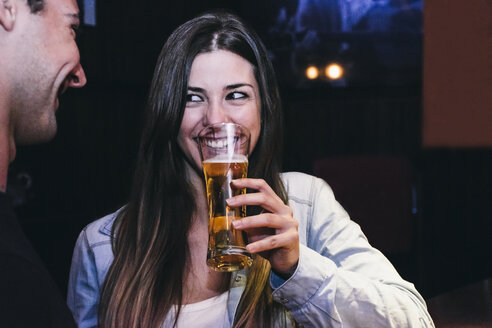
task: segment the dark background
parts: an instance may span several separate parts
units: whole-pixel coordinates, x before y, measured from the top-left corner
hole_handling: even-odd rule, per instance
[[[364,59],[370,62],[370,41],[399,42],[402,47],[409,44],[417,48],[416,67],[398,72],[377,69],[354,71],[343,88],[326,82],[295,82],[303,77],[290,75],[282,64],[282,57],[276,57],[275,63],[280,81],[285,117],[286,143],[284,169],[313,173],[313,163],[319,158],[359,156],[389,156],[403,158],[411,164],[417,200],[414,217],[419,226],[415,247],[411,252],[419,260],[410,266],[393,254],[388,254],[404,277],[415,283],[425,298],[492,275],[490,256],[492,226],[489,209],[492,202],[492,150],[488,148],[422,148],[422,82],[421,51],[422,33],[403,38],[396,35],[331,33],[325,36],[325,41],[340,38],[354,45],[351,60]],[[125,204],[130,187],[141,127],[141,115],[156,59],[165,40],[175,27],[199,13],[217,7],[229,8],[249,21],[260,33],[269,47],[281,51],[283,42],[266,32],[276,14],[276,2],[244,1],[140,1],[125,6],[122,1],[106,0],[97,2],[97,27],[84,26],[79,39],[82,61],[88,80],[84,89],[68,91],[63,98],[58,112],[59,132],[50,144],[19,147],[15,162],[11,165],[9,175],[9,192],[17,194],[19,217],[26,231],[62,289],[65,290],[73,247],[78,234],[85,225]],[[22,188],[28,174],[32,186],[26,191]]]

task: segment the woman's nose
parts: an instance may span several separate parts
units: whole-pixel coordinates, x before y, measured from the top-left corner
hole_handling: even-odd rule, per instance
[[[212,124],[219,123],[229,122],[230,120],[226,109],[222,104],[216,103],[212,103],[207,107],[207,112],[205,116],[205,124],[208,125]]]

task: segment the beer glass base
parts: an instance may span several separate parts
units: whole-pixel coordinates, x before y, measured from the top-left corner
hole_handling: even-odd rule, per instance
[[[238,271],[251,266],[253,261],[251,255],[242,248],[234,248],[231,247],[223,249],[217,249],[209,251],[209,255],[207,261],[207,265],[213,268],[214,270],[222,272],[227,272]]]

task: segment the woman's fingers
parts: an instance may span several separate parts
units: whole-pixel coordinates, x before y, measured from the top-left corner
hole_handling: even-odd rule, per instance
[[[284,233],[272,235],[258,240],[247,245],[248,252],[252,253],[256,253],[282,248],[293,248],[292,246],[297,244],[299,240],[298,234],[294,231],[288,231]]]
[[[236,179],[232,181],[233,186],[237,188],[248,188],[257,190],[261,191],[265,191],[269,190],[273,192],[272,188],[262,179],[244,178],[242,179]]]
[[[246,231],[249,243],[246,247],[249,253],[258,253],[269,260],[274,271],[279,273],[286,277],[291,275],[297,264],[299,257],[299,245],[298,222],[294,219],[292,209],[287,205],[283,201],[265,181],[261,179],[255,179],[247,178],[243,179],[233,180],[231,184],[233,188],[245,188],[257,191],[250,193],[244,194],[232,197],[227,200],[228,205],[232,207],[236,207],[245,205],[261,207],[267,212],[233,221],[233,224],[236,229]]]
[[[253,228],[266,227],[277,229],[285,230],[291,227],[297,227],[298,223],[291,217],[285,217],[277,214],[271,213],[262,213],[257,215],[252,216],[233,221],[233,226],[237,229],[245,230]]]
[[[250,243],[247,247],[248,251],[255,253],[280,248],[292,248],[293,246],[298,244],[299,238],[297,230],[298,230],[298,222],[291,217],[286,217],[271,213],[264,213],[253,216],[234,221],[233,224],[236,229],[243,230],[247,232]]]
[[[246,188],[256,190],[259,192],[239,195],[228,199],[227,204],[232,207],[244,205],[253,205],[260,206],[267,211],[284,215],[292,215],[292,212],[289,206],[285,205],[282,201],[265,181],[260,179],[251,179],[240,179],[231,181],[234,188]]]

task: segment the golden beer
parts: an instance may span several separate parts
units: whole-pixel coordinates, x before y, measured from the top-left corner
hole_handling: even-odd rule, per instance
[[[247,176],[248,162],[246,156],[240,155],[236,155],[231,159],[220,156],[207,160],[203,161],[203,169],[205,178],[208,204],[209,208],[209,238],[207,258],[207,264],[217,270],[226,272],[240,270],[252,264],[252,257],[246,252],[245,243],[245,236],[243,231],[235,230],[232,225],[232,221],[243,218],[246,214],[246,210],[245,206],[237,208],[231,208],[226,204],[225,200],[236,195],[247,193],[245,189],[235,189],[231,188],[231,181],[235,179],[245,178]]]

